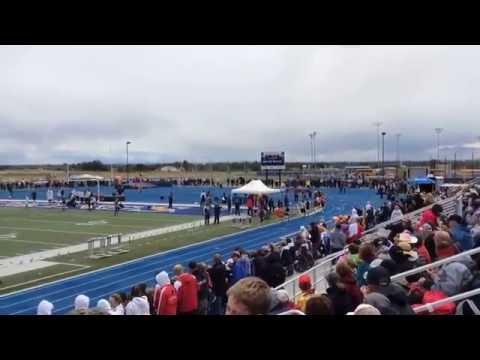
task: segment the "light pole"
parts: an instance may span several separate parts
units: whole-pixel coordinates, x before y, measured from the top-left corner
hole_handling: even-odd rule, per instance
[[[316,139],[317,132],[315,131],[312,133],[313,137],[313,160],[314,166],[312,167],[316,168],[317,156]]]
[[[387,132],[383,132],[381,133],[382,137],[382,174],[383,178],[385,178],[385,174],[384,159],[384,140],[386,133]]]
[[[129,163],[129,154],[128,149],[129,149],[128,145],[132,143],[129,141],[127,141],[126,144],[126,170],[127,182],[128,185],[129,181],[129,171],[128,167]]]
[[[380,166],[380,128],[382,124],[382,122],[378,121],[376,122],[373,123],[373,124],[377,129],[377,168],[381,167]]]
[[[397,171],[397,176],[398,178],[398,174],[400,166],[400,158],[399,147],[399,143],[401,135],[402,134],[398,133],[394,136],[396,136],[396,153]]]
[[[440,143],[439,141],[440,135],[443,130],[443,128],[435,128],[436,138],[437,154],[436,161],[440,162]],[[439,166],[437,165],[437,163],[435,167]]]
[[[310,137],[310,170],[312,169],[313,165],[313,138],[315,137],[315,133],[314,132],[310,134],[307,135]]]

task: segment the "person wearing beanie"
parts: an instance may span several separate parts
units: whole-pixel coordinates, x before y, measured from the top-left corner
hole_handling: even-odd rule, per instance
[[[315,289],[313,288],[312,287],[311,279],[309,275],[305,274],[299,277],[299,287],[302,291],[295,305],[297,309],[305,313],[305,310],[306,304],[309,298],[315,293]]]
[[[54,305],[50,302],[46,300],[42,300],[39,304],[37,308],[37,315],[52,315],[53,309],[54,309]]]
[[[156,281],[157,283],[155,288],[153,300],[154,312],[157,315],[176,315],[177,311],[177,292],[168,275],[167,271],[163,271],[156,275]]]
[[[288,293],[286,290],[282,289],[279,290],[271,289],[272,301],[270,307],[269,315],[276,315],[290,310],[295,309],[295,304],[290,301]]]

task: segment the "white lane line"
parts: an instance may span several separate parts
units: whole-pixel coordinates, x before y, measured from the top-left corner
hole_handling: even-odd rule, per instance
[[[35,279],[9,286],[0,288],[0,292],[1,291],[13,288],[17,288],[20,286],[26,285],[51,278],[59,276],[63,276],[63,275],[75,272],[81,271],[81,270],[89,268],[91,266],[82,266],[82,267],[75,269],[58,273],[53,274],[45,277]],[[57,264],[61,264],[63,263],[59,263]],[[73,264],[69,264],[67,265],[71,265]]]

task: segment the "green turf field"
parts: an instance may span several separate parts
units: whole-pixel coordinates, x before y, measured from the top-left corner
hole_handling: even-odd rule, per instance
[[[134,213],[122,212],[117,216],[113,216],[113,212],[101,211],[70,210],[52,209],[17,208],[0,208],[0,257],[8,257],[79,244],[90,238],[110,234],[119,233],[123,234],[190,222],[200,219],[201,217],[177,215],[145,213]]]
[[[48,261],[56,262],[56,265],[41,269],[30,271],[8,276],[0,277],[0,294],[18,290],[28,287],[57,280],[62,278],[121,263],[138,258],[195,243],[208,240],[219,236],[231,234],[260,225],[257,223],[248,224],[240,226],[232,224],[231,222],[225,222],[218,225],[196,228],[192,230],[183,230],[140,240],[133,242],[129,252],[102,259],[90,259],[88,251],[79,252],[77,253],[49,258]],[[271,219],[264,222],[263,225],[279,221]]]

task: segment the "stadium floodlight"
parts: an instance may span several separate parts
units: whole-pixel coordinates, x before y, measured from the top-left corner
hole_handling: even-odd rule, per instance
[[[443,130],[443,128],[435,128],[436,137],[437,153],[437,161],[440,161],[440,135]]]
[[[126,171],[127,185],[129,182],[129,177],[128,164],[129,166],[128,159],[129,159],[128,157],[129,155],[128,148],[129,150],[128,145],[132,144],[131,143],[131,141],[127,141],[126,144]]]
[[[381,121],[378,121],[373,123],[373,124],[377,129],[377,168],[381,167],[380,166],[380,127],[381,127],[383,123]]]

